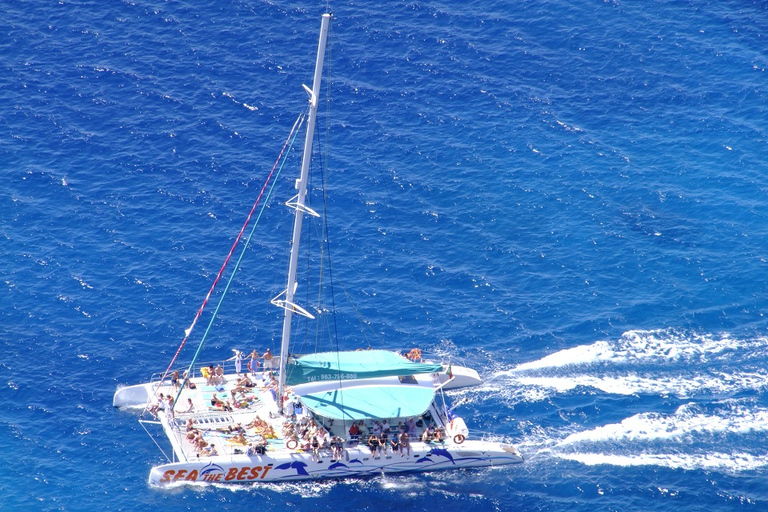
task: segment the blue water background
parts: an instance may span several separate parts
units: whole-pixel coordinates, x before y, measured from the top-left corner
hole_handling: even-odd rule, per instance
[[[528,461],[520,467],[252,487],[152,489],[146,484],[149,468],[164,459],[131,413],[111,408],[116,387],[141,382],[168,364],[207,291],[307,97],[300,84],[310,82],[322,4],[257,1],[45,1],[4,2],[0,22],[0,221],[2,369],[2,510],[305,510],[699,511],[766,510],[768,311],[767,84],[768,7],[757,1],[688,2],[579,0],[334,2],[330,115],[322,104],[319,137],[325,144],[329,231],[341,348],[418,346],[467,360],[486,379],[483,386],[452,394],[473,432],[492,432],[519,445]],[[284,288],[291,213],[279,203],[290,196],[296,168],[286,169],[202,357],[227,358],[231,348],[277,350],[281,315],[268,302]],[[371,327],[361,334],[358,312]]]

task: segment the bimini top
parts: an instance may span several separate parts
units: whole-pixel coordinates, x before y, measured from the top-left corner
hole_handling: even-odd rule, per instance
[[[364,350],[358,351],[327,352],[302,356],[290,362],[286,367],[287,384],[293,386],[310,382],[341,380],[352,380],[391,376],[403,376],[439,372],[443,369],[440,364],[413,362],[393,352],[384,350]]]
[[[353,382],[347,382],[348,386],[339,386],[333,389],[306,394],[301,396],[302,403],[317,415],[336,420],[358,421],[364,419],[401,418],[418,416],[427,411],[434,398],[434,387],[408,383],[386,384],[367,384],[355,386]]]

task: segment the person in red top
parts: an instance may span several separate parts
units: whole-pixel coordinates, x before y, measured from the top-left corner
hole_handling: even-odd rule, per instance
[[[353,423],[349,430],[350,440],[350,441],[355,443],[358,442],[359,438],[360,430],[356,422],[353,422]]]

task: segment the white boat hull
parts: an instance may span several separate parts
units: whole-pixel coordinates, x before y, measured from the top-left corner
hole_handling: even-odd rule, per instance
[[[386,474],[509,465],[523,462],[522,457],[513,446],[499,443],[480,441],[467,441],[460,445],[450,443],[438,444],[412,443],[410,456],[391,453],[373,458],[368,447],[360,446],[345,448],[343,457],[339,460],[331,460],[329,450],[321,451],[320,461],[313,461],[311,454],[301,451],[289,452],[283,449],[275,453],[268,452],[264,455],[235,455],[198,458],[190,461],[165,464],[152,468],[149,479],[149,484],[158,486],[178,483],[218,483],[277,482],[371,476]]]

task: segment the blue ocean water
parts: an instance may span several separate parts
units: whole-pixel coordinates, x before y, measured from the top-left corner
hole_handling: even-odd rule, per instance
[[[475,432],[493,432],[520,445],[527,463],[508,468],[253,487],[151,489],[146,483],[149,468],[164,459],[131,413],[111,408],[116,387],[141,382],[171,360],[306,99],[323,5],[249,1],[4,2],[0,26],[0,166],[5,192],[0,194],[3,408],[0,418],[3,510],[242,510],[258,508],[345,510],[699,511],[762,510],[768,509],[767,472],[768,246],[766,155],[768,8],[761,2],[494,1],[334,2],[330,112],[323,108],[319,138],[326,142],[329,231],[342,348],[381,344],[389,348],[415,345],[467,360],[486,379],[483,386],[454,393],[459,412]],[[284,287],[290,213],[275,200],[268,210],[202,357],[215,360],[234,348],[278,348],[279,314],[268,301]],[[287,200],[296,171],[287,169],[275,191]],[[377,336],[360,333],[357,312],[362,314]]]

